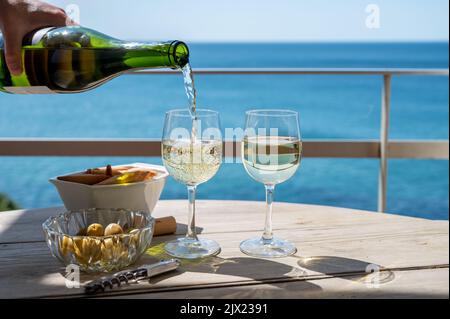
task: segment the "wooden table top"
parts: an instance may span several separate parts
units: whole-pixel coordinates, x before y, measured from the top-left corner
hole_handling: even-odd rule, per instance
[[[243,240],[262,233],[264,218],[264,203],[236,201],[201,201],[197,201],[197,225],[201,231],[200,235],[218,241],[223,249],[218,256],[194,261],[183,261],[179,270],[136,284],[131,284],[99,296],[113,298],[323,298],[449,298],[449,221],[436,221],[334,207],[280,203],[274,203],[274,235],[293,241],[299,250],[294,256],[275,259],[262,259],[249,257],[240,252],[239,243]],[[66,288],[64,279],[65,269],[50,253],[45,243],[41,225],[45,219],[62,211],[62,207],[49,209],[23,210],[0,213],[0,298],[83,297],[83,289]],[[184,235],[187,217],[187,200],[179,201],[160,201],[154,211],[154,217],[175,216],[178,223],[177,234]],[[163,243],[174,238],[174,236],[154,237],[151,247],[136,265],[150,263],[168,257],[163,251]],[[92,275],[81,275],[81,282],[93,279]],[[372,269],[375,273],[367,274]]]

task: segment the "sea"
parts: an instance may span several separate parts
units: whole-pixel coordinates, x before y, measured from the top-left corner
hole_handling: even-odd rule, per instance
[[[210,108],[220,112],[222,128],[238,128],[244,126],[245,110],[258,108],[284,108],[299,111],[302,139],[378,139],[380,132],[382,78],[377,76],[305,75],[196,75],[195,80],[198,93],[197,102],[198,108]],[[0,138],[20,137],[59,138],[161,138],[164,115],[167,110],[188,107],[181,75],[124,75],[90,92],[71,95],[44,95],[40,96],[0,95]],[[449,43],[234,43],[191,43],[190,47],[192,68],[201,68],[441,68],[449,68]],[[276,187],[275,201],[336,206],[376,211],[379,164],[378,159],[356,159],[304,158],[295,176]],[[432,140],[449,138],[449,77],[397,76],[392,79],[392,106],[389,138],[394,139],[419,139]],[[55,189],[47,180],[51,177],[100,165],[140,162],[162,164],[161,158],[123,157],[0,157],[0,193],[5,193],[23,208],[37,208],[61,205],[61,201]],[[389,164],[387,209],[389,213],[432,219],[449,220],[449,164],[447,160],[391,159]],[[198,187],[198,199],[254,200],[261,201],[265,200],[264,187],[250,178],[240,163],[224,163],[214,178]],[[163,199],[187,199],[185,186],[169,178],[161,197]]]

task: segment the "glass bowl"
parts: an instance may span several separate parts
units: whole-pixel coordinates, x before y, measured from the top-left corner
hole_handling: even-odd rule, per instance
[[[66,265],[73,264],[78,265],[81,271],[90,272],[106,272],[120,270],[134,263],[146,250],[150,245],[154,229],[155,219],[146,212],[121,209],[102,209],[92,208],[65,212],[57,216],[48,218],[43,224],[43,228],[47,244],[53,256]],[[111,223],[115,223],[121,226],[123,233],[109,236],[86,236],[86,229],[93,223],[101,224],[104,229]]]

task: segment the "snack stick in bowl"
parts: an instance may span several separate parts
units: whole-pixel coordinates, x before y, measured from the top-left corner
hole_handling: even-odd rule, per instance
[[[103,175],[114,176],[119,175],[128,170],[134,167],[130,166],[115,166],[107,165],[109,166],[98,168],[94,168],[86,170],[87,175],[88,174],[98,174]]]
[[[133,168],[133,166],[114,166],[110,169],[113,171],[111,171],[113,176],[119,175]]]
[[[92,174],[78,173],[80,174],[75,174],[57,177],[58,180],[83,184],[88,185],[94,185],[99,183],[110,178],[110,176],[103,174]]]
[[[140,182],[151,179],[157,174],[155,171],[149,170],[145,170],[137,168],[132,169],[128,170],[121,174],[109,178],[103,181],[98,183],[97,185],[106,185],[123,184]]]

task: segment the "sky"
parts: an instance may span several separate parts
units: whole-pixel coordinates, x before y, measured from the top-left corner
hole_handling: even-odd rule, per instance
[[[178,39],[194,42],[289,42],[348,41],[449,41],[449,0],[443,0],[303,0],[169,0],[47,0],[51,3],[66,9],[73,16],[78,16],[81,24],[121,39],[152,40]]]

